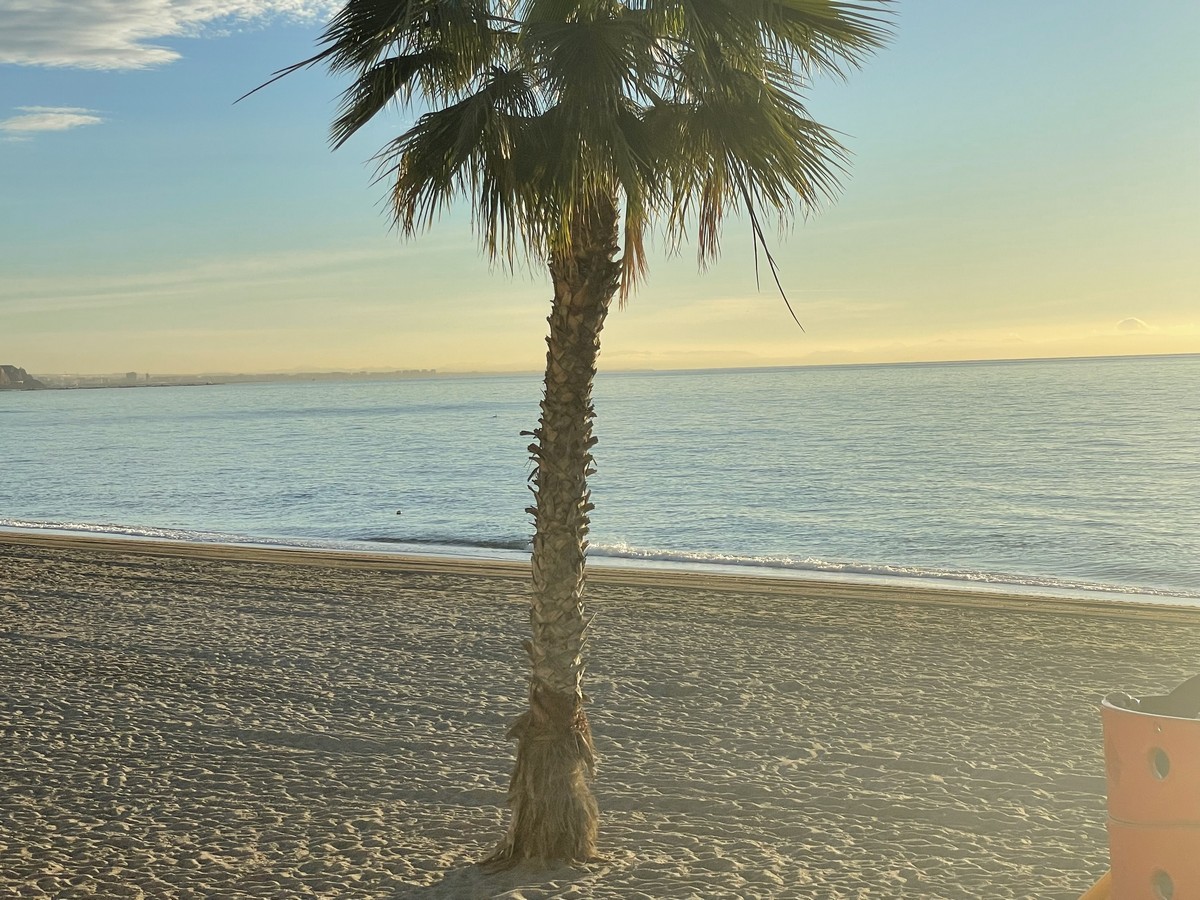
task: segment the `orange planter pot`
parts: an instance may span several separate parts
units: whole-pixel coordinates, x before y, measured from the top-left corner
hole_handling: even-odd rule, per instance
[[[1119,695],[1112,695],[1101,702],[1108,791],[1108,824],[1112,877],[1112,900],[1200,900],[1200,719],[1177,718],[1122,708]]]

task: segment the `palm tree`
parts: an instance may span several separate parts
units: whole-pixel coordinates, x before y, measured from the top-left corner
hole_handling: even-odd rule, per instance
[[[524,642],[530,665],[529,708],[509,730],[518,750],[509,791],[511,828],[488,862],[507,865],[524,860],[584,861],[597,855],[597,807],[591,788],[596,759],[581,690],[587,625],[583,602],[592,466],[592,391],[602,325],[615,297],[623,302],[645,271],[647,234],[657,225],[673,249],[695,228],[701,265],[719,253],[719,226],[728,211],[744,212],[755,241],[776,273],[764,239],[762,215],[770,212],[785,226],[797,209],[808,210],[834,193],[846,153],[829,131],[809,119],[799,94],[814,71],[842,75],[882,44],[888,34],[883,0],[348,0],[323,32],[321,52],[275,75],[318,64],[353,77],[331,131],[335,148],[393,102],[416,115],[415,122],[379,153],[379,177],[390,184],[390,208],[405,237],[425,230],[451,201],[467,198],[486,253],[511,267],[520,258],[547,262],[554,287],[541,418],[529,449],[533,460],[532,638]]]

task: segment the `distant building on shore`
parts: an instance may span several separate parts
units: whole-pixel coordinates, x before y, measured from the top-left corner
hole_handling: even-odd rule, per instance
[[[22,368],[9,365],[0,365],[0,390],[29,390],[46,389],[46,385],[31,376]]]

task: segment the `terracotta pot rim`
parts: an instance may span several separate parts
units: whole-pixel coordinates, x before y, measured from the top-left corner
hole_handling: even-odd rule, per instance
[[[1122,694],[1126,696],[1131,696],[1123,692],[1118,691],[1106,695],[1101,702],[1101,707],[1111,709],[1127,715],[1144,717],[1154,719],[1170,719],[1174,720],[1200,723],[1200,718],[1187,716],[1177,716],[1132,709],[1113,703],[1110,698]]]

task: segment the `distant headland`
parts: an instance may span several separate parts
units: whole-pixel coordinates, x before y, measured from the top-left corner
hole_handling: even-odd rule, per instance
[[[48,387],[45,383],[29,375],[25,369],[10,365],[0,365],[0,390],[40,390]]]

